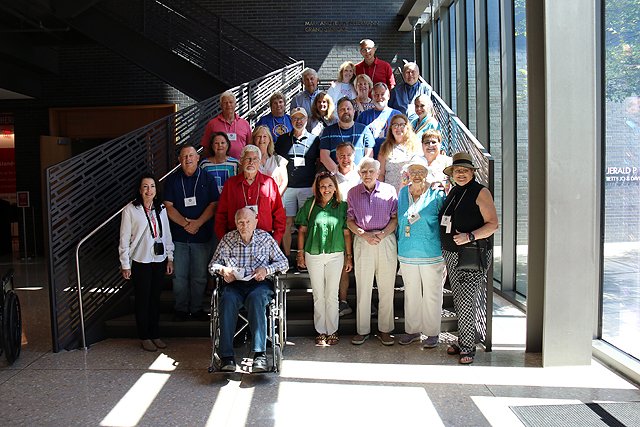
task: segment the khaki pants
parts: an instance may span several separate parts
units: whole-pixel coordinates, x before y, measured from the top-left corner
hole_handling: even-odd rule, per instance
[[[378,331],[388,333],[394,329],[394,312],[393,308],[394,288],[397,269],[397,244],[395,234],[387,235],[378,245],[370,245],[362,238],[356,235],[354,241],[354,259],[357,297],[357,333],[362,336],[371,333],[371,300],[374,277],[377,283],[379,300],[378,311]]]

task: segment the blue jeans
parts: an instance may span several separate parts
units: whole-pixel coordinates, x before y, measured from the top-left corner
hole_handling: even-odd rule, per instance
[[[174,242],[175,246],[174,255],[174,271],[175,277],[173,281],[173,289],[175,300],[175,310],[180,312],[189,313],[195,313],[201,311],[203,308],[202,304],[207,280],[207,272],[210,248],[210,243],[194,243]]]
[[[220,336],[219,353],[220,357],[234,357],[233,342],[239,309],[244,305],[247,311],[250,329],[252,334],[252,344],[254,352],[266,352],[266,336],[267,332],[266,315],[266,307],[273,296],[273,284],[268,280],[260,281],[251,280],[247,282],[238,281],[223,285],[219,303],[220,329]]]

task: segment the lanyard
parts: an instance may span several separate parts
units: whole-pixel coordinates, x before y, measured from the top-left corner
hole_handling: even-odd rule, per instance
[[[455,212],[455,211],[462,200],[466,193],[467,189],[465,189],[462,195],[454,207],[453,211]],[[445,214],[448,213],[448,210],[450,206],[453,202],[455,200],[451,200],[445,209]]]
[[[198,182],[200,175],[200,168],[197,168],[198,173],[197,176],[193,191],[193,197],[197,196],[196,195],[196,191]],[[184,198],[186,199],[187,197],[184,184],[183,177],[181,177],[181,180]]]
[[[355,125],[356,124],[352,125],[352,144],[355,148]],[[338,124],[338,129],[342,140],[344,141],[344,136],[342,133],[340,126]]]
[[[155,219],[151,213],[151,210],[148,210],[143,206],[145,212],[145,216],[147,220],[152,237],[155,239],[158,237],[162,237],[162,225],[157,209],[152,209],[157,214]],[[156,224],[158,224],[160,231],[159,236],[156,228]],[[156,220],[157,217],[157,222]]]
[[[260,194],[260,183],[256,181],[258,180],[257,174],[254,182],[255,183],[257,184],[258,190],[256,198],[256,202],[255,205],[258,206],[258,202]],[[247,196],[247,192],[245,192],[245,187],[243,183],[241,183],[245,204],[245,206],[249,206]]]
[[[234,133],[238,133],[236,132],[237,128],[237,120],[235,120],[235,115],[233,120],[231,124],[228,123],[224,117],[222,117],[222,120],[224,124],[226,132],[229,133],[231,133],[232,125],[233,127]]]
[[[363,67],[366,75],[370,77],[373,82],[377,65],[376,60],[376,58],[374,58],[374,61],[373,72],[371,76],[369,76],[367,71],[366,68],[370,68],[370,66],[368,66],[365,62],[365,67]]]

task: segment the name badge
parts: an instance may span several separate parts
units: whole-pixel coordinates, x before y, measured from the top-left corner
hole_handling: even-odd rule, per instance
[[[227,133],[227,135],[230,141],[236,141],[237,139],[237,134],[235,133]]]
[[[445,227],[446,231],[446,233],[451,233],[452,224],[450,215],[443,215],[440,225]]]
[[[420,217],[419,213],[413,213],[415,214],[410,214],[408,217],[408,223],[412,225],[420,219]]]
[[[301,167],[305,166],[305,158],[303,157],[294,157],[294,167]]]
[[[192,197],[188,197],[184,198],[184,203],[185,207],[197,206],[196,205],[196,197],[194,196]]]
[[[248,208],[255,212],[257,216],[258,212],[258,205],[247,205],[246,208]]]

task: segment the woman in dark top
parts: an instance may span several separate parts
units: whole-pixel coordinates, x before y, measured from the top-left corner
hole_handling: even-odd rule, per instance
[[[440,214],[441,243],[453,294],[454,304],[458,318],[459,334],[458,343],[450,345],[446,352],[451,355],[459,355],[460,364],[469,364],[474,361],[476,344],[475,311],[475,296],[480,285],[485,278],[492,259],[492,237],[498,227],[497,213],[491,194],[488,189],[475,180],[474,170],[479,169],[474,165],[471,155],[462,152],[454,155],[452,165],[444,169],[444,173],[451,177],[455,185],[448,194]],[[471,270],[459,268],[459,254],[464,245],[474,241],[487,248],[482,263],[482,270]]]

